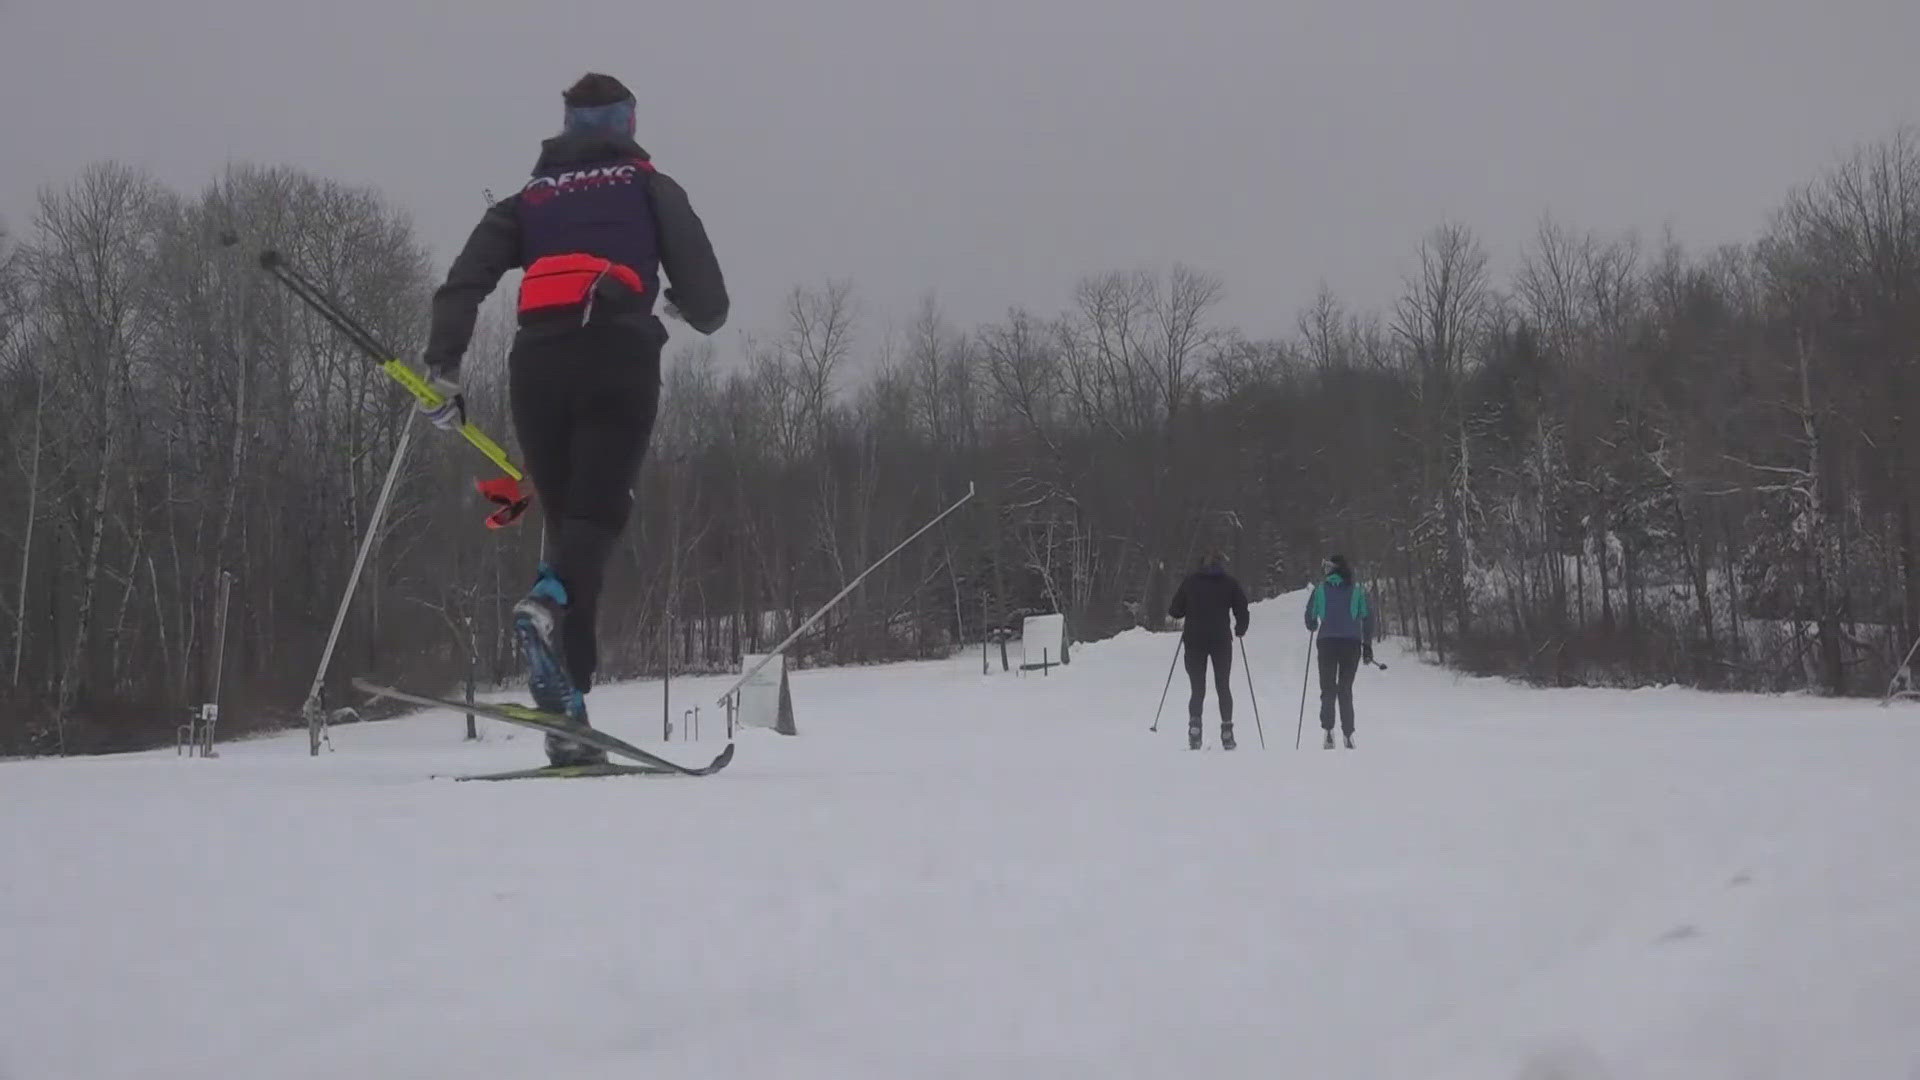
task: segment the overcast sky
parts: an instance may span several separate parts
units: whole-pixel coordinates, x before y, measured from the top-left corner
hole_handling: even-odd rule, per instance
[[[1362,305],[1390,298],[1423,231],[1449,216],[1473,225],[1504,265],[1545,211],[1584,228],[1671,227],[1692,246],[1752,238],[1789,187],[1813,178],[1841,152],[1920,118],[1920,3],[1915,0],[1044,0],[680,0],[470,0],[432,4],[395,0],[0,0],[0,217],[16,236],[28,231],[35,188],[108,156],[146,167],[174,187],[197,188],[229,161],[283,162],[383,191],[413,213],[442,270],[484,207],[481,190],[513,191],[559,119],[559,91],[587,69],[615,73],[640,97],[639,141],[689,190],[714,239],[735,296],[734,330],[772,327],[781,295],[793,284],[850,275],[874,326],[934,289],[951,315],[968,322],[998,317],[1012,303],[1057,312],[1082,273],[1183,260],[1221,274],[1229,288],[1221,315],[1256,335],[1285,332],[1321,278]]]

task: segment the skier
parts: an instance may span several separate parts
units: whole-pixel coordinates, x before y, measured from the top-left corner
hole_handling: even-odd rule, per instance
[[[1212,663],[1221,720],[1221,747],[1230,751],[1236,747],[1232,725],[1233,703],[1229,684],[1233,637],[1244,637],[1251,621],[1247,597],[1240,583],[1225,571],[1225,554],[1214,551],[1203,560],[1199,568],[1182,582],[1173,597],[1168,610],[1170,617],[1183,620],[1182,637],[1185,665],[1191,684],[1188,733],[1190,749],[1200,749],[1207,668]],[[1230,637],[1228,616],[1231,611],[1234,621]]]
[[[438,427],[457,428],[465,418],[458,376],[480,305],[509,270],[522,269],[516,333],[508,360],[512,420],[543,507],[546,553],[530,591],[514,607],[516,634],[529,669],[530,690],[538,707],[588,724],[585,702],[597,665],[596,616],[605,565],[632,512],[630,488],[649,442],[658,407],[661,351],[668,336],[654,305],[708,336],[724,325],[731,301],[705,228],[681,186],[654,167],[649,154],[634,142],[636,99],[618,79],[590,72],[563,93],[563,131],[546,140],[523,189],[489,207],[433,297],[430,335],[424,358],[429,380],[446,402],[426,414]],[[553,765],[603,763],[605,752],[549,735],[545,750]],[[660,290],[662,269],[673,285]]]
[[[1355,720],[1352,689],[1360,662],[1373,663],[1373,620],[1369,598],[1343,555],[1333,554],[1324,562],[1325,579],[1310,593],[1305,614],[1306,628],[1316,632],[1321,691],[1320,716],[1326,750],[1335,747],[1333,731],[1337,703],[1345,747],[1352,749]]]

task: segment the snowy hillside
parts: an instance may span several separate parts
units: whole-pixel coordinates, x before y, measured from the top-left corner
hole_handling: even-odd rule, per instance
[[[1305,657],[1299,595],[1256,605],[1249,647],[1267,746],[1263,752],[1239,670],[1239,751],[1184,750],[1184,676],[1177,675],[1158,734],[1148,732],[1174,638],[1137,632],[1076,650],[1072,666],[1039,676],[981,675],[978,653],[943,662],[794,674],[798,739],[752,731],[720,776],[458,784],[432,775],[513,768],[541,760],[538,735],[492,724],[463,744],[464,720],[446,712],[333,730],[334,753],[310,760],[303,734],[224,747],[213,761],[156,754],[0,766],[0,1076],[7,1080],[754,1077],[1602,1078],[1911,1077],[1919,1067],[1920,937],[1912,928],[1920,855],[1911,841],[1920,710],[1797,698],[1538,690],[1457,677],[1380,648],[1393,670],[1360,675],[1358,751],[1320,751],[1311,701],[1303,750],[1292,747]],[[718,751],[717,679],[674,683],[674,710],[703,705],[705,742],[659,744],[659,684],[606,688],[592,695],[598,724],[689,761]]]

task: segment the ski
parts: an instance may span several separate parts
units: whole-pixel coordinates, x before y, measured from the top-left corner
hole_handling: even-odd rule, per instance
[[[658,768],[688,776],[706,776],[724,769],[735,753],[731,740],[714,760],[704,767],[686,766],[648,752],[596,728],[576,724],[561,715],[514,703],[469,703],[455,699],[416,694],[354,678],[353,685],[362,691],[431,708],[441,708],[466,712],[556,735]]]
[[[576,778],[643,775],[652,776],[668,776],[679,775],[672,770],[646,765],[630,765],[610,763],[536,767],[495,773],[460,775],[451,777],[457,781],[498,781],[537,778]]]

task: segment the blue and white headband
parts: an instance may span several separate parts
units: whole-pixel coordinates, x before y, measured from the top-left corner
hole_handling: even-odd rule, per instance
[[[629,135],[634,131],[636,102],[630,98],[622,101],[604,105],[566,108],[563,127],[568,132],[604,131]]]

